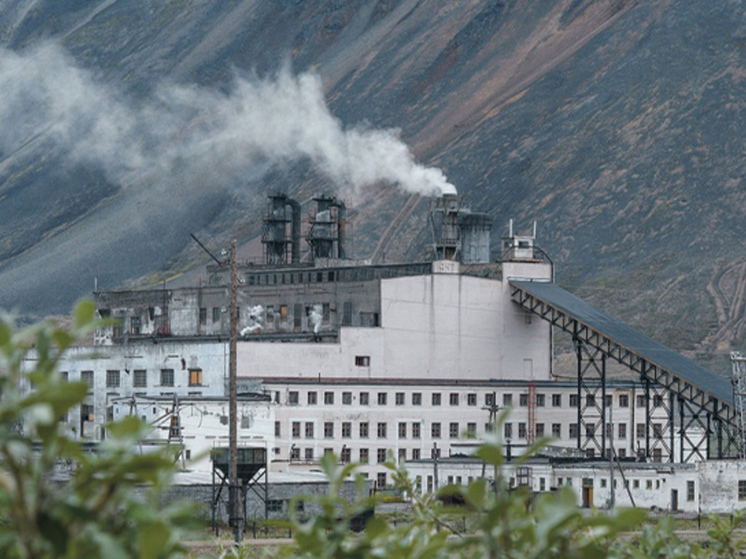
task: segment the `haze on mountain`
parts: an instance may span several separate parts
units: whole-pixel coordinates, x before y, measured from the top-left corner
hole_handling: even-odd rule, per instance
[[[496,1],[337,0],[333,2],[207,0],[7,0],[0,9],[0,305],[27,316],[66,312],[77,298],[99,288],[146,285],[204,265],[206,256],[188,235],[193,233],[217,251],[237,235],[244,256],[260,256],[261,219],[267,192],[284,191],[306,204],[319,192],[335,192],[349,202],[353,256],[389,262],[428,256],[427,194],[455,186],[472,208],[492,215],[494,249],[512,217],[520,230],[538,221],[538,244],[552,257],[560,284],[667,344],[723,371],[728,350],[744,348],[746,267],[743,210],[746,195],[744,149],[746,19],[741,1],[528,0]]]

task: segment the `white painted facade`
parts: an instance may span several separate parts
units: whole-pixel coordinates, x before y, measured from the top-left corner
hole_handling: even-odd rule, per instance
[[[413,474],[427,479],[428,461],[436,455],[456,468],[450,473],[441,465],[441,473],[465,484],[482,466],[458,465],[457,457],[470,454],[476,441],[490,428],[490,405],[511,409],[503,434],[517,454],[536,436],[554,436],[557,447],[577,448],[578,423],[576,383],[552,381],[551,329],[546,322],[523,311],[511,301],[509,279],[551,280],[551,266],[538,262],[503,262],[501,280],[462,273],[457,262],[434,262],[431,273],[378,279],[375,290],[354,282],[338,289],[363,290],[366,309],[380,312],[378,326],[340,325],[333,337],[256,337],[238,343],[238,375],[244,390],[266,392],[270,401],[241,403],[239,414],[239,444],[267,447],[272,471],[292,473],[316,472],[318,459],[329,450],[345,461],[361,462],[360,470],[381,487],[391,481],[383,464],[389,457],[408,462]],[[92,386],[85,408],[67,420],[81,437],[101,439],[106,421],[131,414],[142,417],[153,426],[152,439],[163,440],[169,432],[163,421],[172,414],[176,400],[187,468],[202,472],[211,466],[204,458],[211,447],[227,444],[227,415],[228,339],[205,338],[210,333],[180,337],[138,337],[115,344],[107,334],[97,336],[98,346],[75,348],[60,363],[69,380],[88,380]],[[740,480],[742,466],[717,466],[720,462],[693,470],[691,465],[663,464],[630,465],[631,490],[637,506],[670,508],[675,490],[681,511],[692,507],[690,482],[695,481],[696,506],[708,511],[732,502],[726,495],[715,502],[707,497],[719,479]],[[635,456],[645,445],[646,432],[652,435],[653,456],[677,462],[682,454],[679,435],[672,437],[666,407],[654,405],[648,418],[639,383],[609,383],[607,397],[613,409],[613,424],[606,436],[607,450],[612,436],[615,450],[621,458]],[[604,468],[593,463],[557,466],[536,464],[531,477],[535,492],[572,483],[581,500],[583,480],[593,485],[592,506],[602,506],[611,495]],[[178,304],[170,324],[178,323],[185,333],[201,329],[195,294],[172,297]],[[281,302],[281,287],[265,283],[256,292],[267,292]],[[137,323],[150,333],[164,311],[155,308],[152,324]],[[314,283],[303,287],[290,285],[296,295],[305,289],[312,304]],[[616,503],[625,504],[626,492],[618,485]],[[126,310],[112,308],[112,316],[127,315]],[[327,294],[338,287],[326,282]],[[695,441],[702,433],[689,433]],[[601,432],[592,433],[599,443]]]

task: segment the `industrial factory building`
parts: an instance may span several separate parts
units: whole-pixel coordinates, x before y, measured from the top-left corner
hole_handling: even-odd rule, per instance
[[[656,466],[683,471],[688,477],[666,482],[683,496],[700,490],[693,464],[736,455],[739,447],[732,384],[570,295],[553,283],[553,264],[535,244],[536,231],[521,236],[510,227],[497,252],[490,247],[491,218],[465,209],[456,195],[442,196],[431,207],[432,258],[424,262],[375,265],[346,258],[346,204],[332,196],[314,199],[315,210],[303,235],[300,204],[283,195],[271,196],[265,220],[262,263],[238,263],[239,340],[237,367],[239,379],[239,445],[266,448],[270,471],[301,472],[314,470],[321,455],[333,451],[343,462],[360,462],[362,472],[381,488],[392,481],[383,463],[390,458],[407,461],[422,479],[423,490],[459,477],[464,483],[480,469],[467,464],[476,440],[491,430],[497,413],[511,408],[501,433],[516,454],[541,435],[555,438],[551,448],[563,453],[562,474],[537,464],[534,489],[542,492],[574,478],[579,491],[588,480],[601,492],[601,460],[621,468],[638,468],[646,481]],[[67,420],[82,437],[103,438],[106,420],[134,413],[154,425],[153,439],[177,441],[184,445],[183,467],[209,470],[205,449],[228,445],[227,396],[232,277],[229,263],[215,257],[203,286],[95,293],[99,315],[118,319],[118,325],[97,331],[93,347],[76,348],[63,362],[68,379],[89,381],[91,393],[79,416]],[[553,329],[570,333],[576,350],[577,374],[559,380],[553,369]],[[635,373],[626,380],[609,381],[606,368],[613,361]],[[671,508],[674,493],[667,489],[661,508]],[[440,463],[440,478],[430,479],[433,463]]]

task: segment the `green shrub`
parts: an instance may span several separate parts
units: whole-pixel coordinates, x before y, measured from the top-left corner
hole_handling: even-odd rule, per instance
[[[166,450],[143,454],[135,452],[145,426],[135,417],[108,426],[109,437],[93,452],[85,451],[80,441],[74,439],[61,419],[83,402],[89,389],[85,383],[67,381],[56,371],[62,353],[96,326],[93,303],[84,301],[76,307],[71,329],[65,329],[46,322],[16,332],[7,318],[0,319],[0,493],[0,558],[46,558],[50,557],[115,559],[133,557],[152,559],[174,556],[181,548],[174,527],[185,523],[187,516],[178,508],[158,507],[158,495],[169,479],[175,458]],[[69,468],[69,481],[53,482],[54,474],[62,466]],[[137,499],[134,495],[134,487],[148,488]],[[35,363],[31,371],[23,372],[24,363]]]

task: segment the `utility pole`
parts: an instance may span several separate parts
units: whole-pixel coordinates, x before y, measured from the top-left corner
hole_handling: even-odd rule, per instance
[[[237,420],[237,353],[238,319],[237,293],[238,283],[237,258],[237,242],[234,238],[231,242],[231,254],[230,258],[231,264],[231,332],[229,356],[229,476],[230,489],[229,494],[229,517],[231,518],[234,530],[234,540],[237,545],[241,543],[243,530],[243,515],[240,496],[240,488],[238,478]]]

